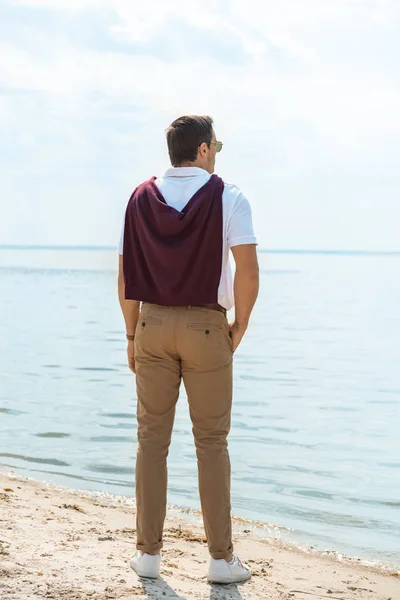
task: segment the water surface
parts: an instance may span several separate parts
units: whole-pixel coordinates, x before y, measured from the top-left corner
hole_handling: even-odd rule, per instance
[[[249,332],[235,359],[235,394],[231,437],[233,514],[279,525],[290,529],[290,538],[322,548],[398,564],[400,560],[400,256],[260,254],[261,292]],[[124,330],[116,295],[116,254],[108,251],[4,250],[0,250],[0,465],[23,474],[80,489],[100,490],[133,496],[136,439],[134,378],[126,367]],[[199,509],[196,464],[186,399],[181,392],[169,461],[169,503]]]

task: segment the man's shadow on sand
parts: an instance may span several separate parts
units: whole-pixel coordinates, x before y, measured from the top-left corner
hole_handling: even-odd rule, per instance
[[[149,600],[192,600],[187,596],[185,597],[177,594],[164,579],[150,580],[151,579],[139,578],[145,590]],[[244,600],[238,588],[237,584],[222,585],[210,584],[209,588],[210,590],[210,600]]]
[[[243,596],[241,594],[239,590],[238,584],[234,584],[222,585],[210,584],[210,600],[243,600]],[[241,584],[241,585],[245,585],[246,582]]]

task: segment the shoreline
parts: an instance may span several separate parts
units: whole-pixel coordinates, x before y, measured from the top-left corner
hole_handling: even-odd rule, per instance
[[[338,553],[299,548],[275,537],[263,538],[245,527],[252,522],[243,519],[234,519],[234,540],[237,553],[253,572],[252,582],[238,586],[209,586],[206,581],[208,554],[199,514],[168,509],[163,556],[162,579],[156,582],[141,580],[130,570],[128,562],[135,549],[135,503],[100,492],[70,490],[21,476],[13,472],[0,472],[0,596],[2,600],[27,600],[40,597],[58,600],[103,600],[114,598],[142,600],[149,598],[253,600],[310,600],[318,598],[369,600],[397,600],[400,596],[400,573],[391,567],[367,566],[366,561],[342,557]]]

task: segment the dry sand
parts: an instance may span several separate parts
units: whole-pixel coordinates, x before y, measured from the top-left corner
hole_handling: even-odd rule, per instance
[[[129,567],[128,561],[135,548],[134,509],[126,504],[105,497],[82,494],[50,486],[21,477],[13,473],[0,473],[0,600],[25,600],[44,598],[57,600],[156,599],[262,600],[318,600],[322,598],[333,600],[400,600],[400,579],[397,573],[383,573],[376,569],[364,567],[356,562],[340,562],[329,556],[323,556],[292,549],[274,540],[263,540],[251,533],[237,533],[235,541],[237,552],[253,571],[253,580],[242,585],[210,586],[206,581],[208,555],[201,528],[182,515],[169,514],[166,525],[162,572],[162,579],[155,582],[141,581]]]

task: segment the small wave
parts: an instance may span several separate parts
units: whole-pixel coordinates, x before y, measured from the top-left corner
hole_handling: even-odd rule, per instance
[[[75,367],[75,370],[84,371],[93,371],[98,372],[96,371],[105,372],[115,372],[119,370],[114,368],[108,367]]]
[[[26,411],[22,411],[14,409],[4,408],[6,407],[0,407],[0,413],[4,414],[8,414],[16,416],[16,415],[27,414]]]
[[[66,433],[58,432],[43,432],[45,433],[40,433],[34,434],[35,436],[43,438],[62,438],[71,437],[71,435]]]
[[[12,458],[32,463],[45,464],[56,466],[64,466],[66,467],[71,466],[69,463],[55,459],[50,459],[35,457],[21,455],[6,453],[0,453],[0,458]]]

